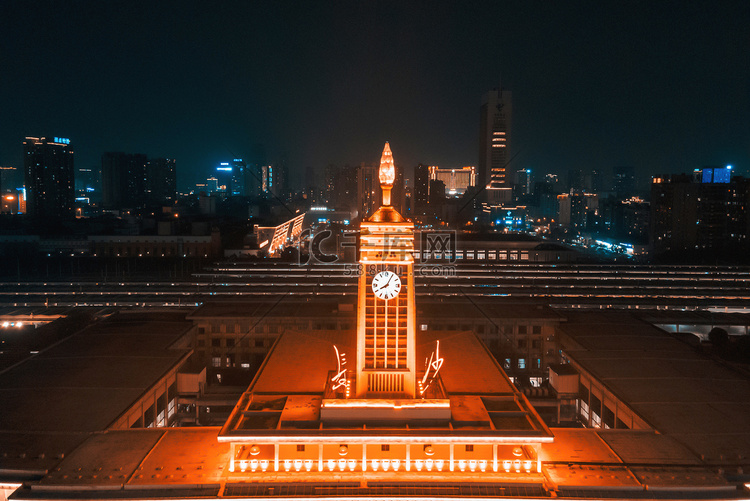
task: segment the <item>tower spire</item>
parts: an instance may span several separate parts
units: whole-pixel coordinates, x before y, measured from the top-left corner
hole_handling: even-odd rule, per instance
[[[384,148],[381,158],[379,173],[379,179],[383,195],[383,206],[391,206],[391,192],[395,179],[395,166],[393,160],[393,156],[388,142],[386,142]]]

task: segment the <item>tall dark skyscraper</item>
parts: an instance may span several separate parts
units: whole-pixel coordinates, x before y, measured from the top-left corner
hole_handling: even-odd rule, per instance
[[[336,198],[335,193],[337,189],[337,181],[340,175],[340,170],[337,166],[330,164],[325,167],[325,171],[324,175],[325,179],[325,195],[326,203],[334,206]]]
[[[75,195],[74,182],[74,153],[70,146],[70,139],[58,137],[26,137],[24,141],[24,159],[25,181],[27,198],[26,205],[27,214],[36,217],[53,218],[73,216]]]
[[[429,166],[420,163],[414,167],[414,201],[413,205],[416,212],[421,213],[427,205],[429,201],[429,191],[430,171]]]
[[[483,96],[480,112],[480,129],[478,175],[478,187],[487,186],[487,197],[490,202],[504,203],[511,201],[513,183],[509,162],[511,158],[511,136],[512,110],[511,91],[494,89]]]
[[[327,170],[327,177],[332,176],[332,189],[329,194],[328,203],[337,208],[348,210],[357,210],[358,194],[358,168],[346,165],[340,169],[333,167]]]
[[[176,163],[175,159],[162,158],[148,159],[146,173],[146,189],[148,202],[155,205],[167,203],[174,201],[176,196]]]
[[[583,193],[586,189],[586,177],[583,169],[573,168],[568,171],[567,180],[567,189],[568,193]]]
[[[249,194],[250,176],[249,170],[242,158],[236,158],[230,163],[231,171],[231,182],[229,187],[228,185],[228,194],[232,196],[245,196]]]
[[[360,217],[364,218],[370,216],[374,211],[377,208],[379,191],[378,168],[371,164],[362,163],[357,170],[357,209]]]
[[[620,198],[627,198],[633,196],[635,193],[635,171],[633,166],[618,166],[613,169],[613,188],[617,197]]]
[[[142,207],[146,202],[146,171],[147,157],[143,154],[130,154],[119,152],[107,152],[102,155],[102,206],[106,209],[114,209]]]
[[[288,189],[289,180],[288,165],[282,160],[277,163],[272,169],[272,180],[272,184],[268,187],[272,193],[278,197],[282,196]]]
[[[145,154],[130,154],[119,152],[107,152],[102,155],[102,167],[101,171],[102,185],[102,206],[106,209],[139,208],[151,205],[159,205],[172,202],[176,195],[176,160],[166,158],[157,158],[149,160]]]

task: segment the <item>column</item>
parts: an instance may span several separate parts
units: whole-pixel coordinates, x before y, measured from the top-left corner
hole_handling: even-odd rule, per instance
[[[324,470],[323,455],[323,445],[321,442],[319,445],[318,470],[319,472],[323,472]]]
[[[362,446],[363,453],[362,456],[362,471],[365,472],[366,470],[367,459],[366,450],[366,443],[363,443]]]
[[[449,464],[451,473],[453,470],[454,472],[454,445],[455,444],[451,443],[449,448],[450,450],[450,464]]]
[[[493,471],[496,472],[498,471],[497,449],[497,444],[493,444],[492,448],[493,450]]]
[[[277,443],[275,444],[274,445],[274,471],[278,472],[279,470],[279,444]]]

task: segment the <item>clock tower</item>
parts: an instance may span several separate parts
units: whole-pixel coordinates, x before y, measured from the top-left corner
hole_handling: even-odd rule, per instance
[[[415,332],[414,247],[414,226],[391,206],[391,192],[395,178],[395,168],[390,146],[386,143],[382,154],[379,173],[379,179],[383,195],[382,206],[360,224],[360,273],[358,286],[356,398],[414,398],[416,393],[415,354]]]

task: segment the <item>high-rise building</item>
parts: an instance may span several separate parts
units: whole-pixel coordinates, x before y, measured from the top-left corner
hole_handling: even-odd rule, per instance
[[[248,195],[249,181],[248,179],[249,175],[247,167],[242,158],[235,158],[230,164],[232,169],[231,184],[229,189],[231,196],[244,196]]]
[[[421,213],[427,205],[429,200],[430,167],[421,163],[414,167],[414,201],[413,203],[414,209],[417,213]]]
[[[594,193],[601,193],[608,190],[607,188],[603,171],[600,169],[592,169],[590,177],[591,177],[590,188]]]
[[[532,175],[531,169],[520,169],[515,172],[515,180],[514,187],[517,198],[526,195],[530,195],[532,191]]]
[[[5,167],[0,166],[0,192],[6,192],[17,188],[18,180],[16,176],[18,175],[18,168],[9,166]]]
[[[618,166],[613,169],[613,188],[616,196],[621,199],[629,198],[635,194],[635,171],[633,166]]]
[[[337,180],[340,175],[340,170],[337,166],[330,164],[325,167],[324,181],[325,185],[325,199],[327,204],[334,205],[335,194],[337,187]]]
[[[487,197],[492,202],[510,202],[512,194],[512,179],[510,175],[509,164],[511,157],[511,137],[512,109],[511,92],[503,89],[494,89],[483,96],[480,112],[480,129],[478,175],[478,185],[487,187]]]
[[[476,186],[476,172],[474,166],[468,166],[457,169],[452,169],[446,168],[442,169],[436,166],[430,166],[429,169],[430,180],[440,180],[444,183],[446,196],[459,197],[463,195],[469,187]]]
[[[740,252],[750,247],[750,180],[737,176],[726,182],[723,173],[716,179],[714,169],[710,177],[702,172],[699,181],[688,175],[658,176],[653,179],[651,189],[651,244],[655,254],[671,253],[675,254],[688,252],[699,253]]]
[[[106,209],[141,208],[150,205],[160,205],[174,201],[176,194],[176,160],[166,158],[157,158],[149,160],[145,154],[130,154],[119,152],[107,152],[102,155],[101,181],[102,189],[102,206]]]
[[[557,196],[558,206],[557,222],[562,226],[582,229],[584,227],[586,219],[587,204],[586,197],[580,194],[569,194],[565,193]]]
[[[379,197],[378,170],[374,165],[361,163],[357,170],[357,209],[360,217],[364,218],[373,213],[376,208],[379,201]]]
[[[285,161],[282,160],[275,165],[273,169],[274,178],[271,188],[271,192],[278,197],[281,197],[284,193],[288,191],[289,181],[289,176],[288,167]]]
[[[274,166],[270,165],[261,166],[261,188],[263,193],[271,193],[275,192],[275,183],[276,179]]]
[[[236,158],[229,162],[221,162],[216,169],[216,178],[218,179],[219,191],[224,193],[227,196],[249,196],[253,190],[253,166],[249,166],[240,158]]]
[[[167,203],[174,201],[176,196],[176,159],[162,158],[148,160],[147,165],[146,188],[148,202],[155,205]]]
[[[121,152],[107,152],[102,155],[102,206],[106,209],[117,209],[142,207],[146,205],[147,198],[146,194],[147,158],[145,154],[129,154]]]
[[[99,168],[84,167],[76,169],[75,182],[75,188],[78,196],[89,196],[91,193],[100,191],[99,184],[100,173]]]
[[[547,173],[544,178],[544,182],[550,186],[553,191],[559,193],[560,191],[560,180],[558,175]]]
[[[346,165],[340,169],[333,166],[327,167],[327,188],[329,190],[327,202],[335,207],[347,210],[358,210],[358,188],[357,184],[358,172],[358,168]]]
[[[576,168],[569,170],[567,178],[568,180],[567,185],[567,189],[568,193],[583,193],[586,189],[585,175],[582,169]]]
[[[392,188],[391,197],[391,204],[398,212],[403,214],[406,213],[406,184],[404,174],[404,169],[400,166],[396,165],[396,177]]]
[[[26,137],[24,143],[24,159],[26,194],[26,211],[30,216],[48,218],[68,217],[73,215],[75,194],[74,183],[74,153],[70,146],[69,138],[53,137]]]

